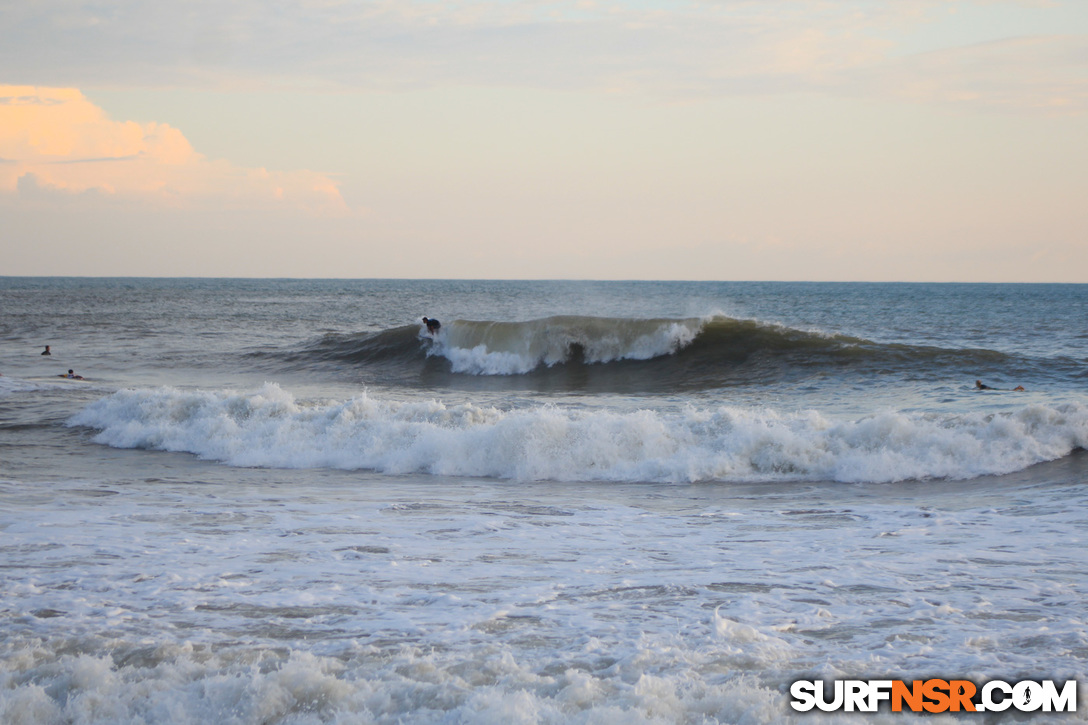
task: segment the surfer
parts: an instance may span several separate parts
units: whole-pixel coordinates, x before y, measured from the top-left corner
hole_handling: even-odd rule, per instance
[[[51,356],[50,346],[46,344],[44,351],[40,354],[44,356]]]
[[[76,375],[72,369],[69,369],[66,375],[64,374],[59,375],[59,377],[70,379],[80,380],[84,380],[83,376]]]
[[[422,320],[426,327],[428,331],[432,336],[436,334],[441,327],[441,323],[436,319],[425,317],[423,317]]]
[[[983,384],[980,380],[976,380],[976,389],[981,390],[996,390],[990,386]],[[1026,390],[1021,384],[1010,390],[1017,392],[1023,392]]]

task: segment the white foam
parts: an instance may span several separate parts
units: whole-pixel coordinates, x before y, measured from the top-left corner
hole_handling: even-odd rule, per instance
[[[41,389],[45,386],[35,382],[13,377],[0,375],[0,398],[9,396],[15,393],[32,391]]]
[[[127,723],[168,722],[180,725],[216,722],[315,725],[322,723],[468,722],[501,725],[540,723],[590,723],[612,725],[693,721],[765,723],[791,719],[781,693],[743,677],[722,682],[693,671],[691,663],[675,656],[675,671],[658,673],[648,666],[657,653],[646,652],[629,666],[629,684],[604,673],[588,673],[574,667],[551,674],[540,673],[508,653],[489,647],[452,659],[408,649],[394,655],[353,657],[347,660],[294,651],[285,657],[268,650],[259,656],[259,665],[232,651],[204,655],[186,647],[164,647],[152,657],[153,663],[117,665],[109,656],[59,654],[60,642],[37,648],[40,659],[10,679],[10,687],[0,691],[0,717],[10,725],[41,725],[45,723]]]
[[[252,393],[194,391],[165,388],[121,391],[87,406],[68,423],[99,429],[95,441],[115,447],[182,451],[237,466],[362,469],[384,472],[500,477],[527,480],[688,481],[826,480],[878,482],[928,478],[963,478],[1006,473],[1067,455],[1076,448],[1088,446],[1088,408],[1082,404],[1032,405],[1007,413],[921,414],[889,411],[849,421],[833,421],[814,411],[782,413],[767,409],[724,406],[665,411],[646,410],[568,409],[549,405],[509,410],[465,404],[450,406],[434,400],[407,402],[382,401],[365,394],[340,402],[303,403],[273,383]]]
[[[646,360],[672,354],[690,344],[702,329],[703,320],[615,320],[599,318],[549,318],[521,323],[486,323],[452,322],[439,333],[428,353],[448,358],[454,372],[478,375],[502,375],[525,374],[542,365],[551,366],[568,361],[575,347],[580,348],[585,362],[604,363],[620,360]]]
[[[0,642],[0,723],[248,723],[459,722],[534,723],[813,722],[787,708],[787,683],[816,676],[917,678],[935,672],[958,677],[1013,679],[1038,673],[1068,680],[1083,671],[1083,559],[1076,545],[1088,501],[1075,481],[1060,487],[939,487],[916,503],[898,503],[897,486],[859,496],[840,486],[771,487],[767,497],[722,487],[511,485],[353,474],[312,476],[236,471],[219,484],[193,485],[189,475],[120,484],[51,481],[29,499],[27,483],[0,486],[4,617]],[[869,721],[899,722],[908,715],[885,712]],[[844,713],[816,720],[852,723],[858,716]]]

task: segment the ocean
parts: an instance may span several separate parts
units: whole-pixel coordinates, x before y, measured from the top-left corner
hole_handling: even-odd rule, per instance
[[[797,723],[915,721],[908,713],[796,713],[789,707],[790,684],[799,679],[1079,679],[1084,703],[1088,656],[1088,285],[485,281],[0,278],[0,723],[27,723]],[[1029,714],[926,715],[925,722],[999,722]],[[1048,722],[1088,720],[1084,704],[1074,713],[1037,715]],[[443,322],[433,337],[422,325],[423,315]]]

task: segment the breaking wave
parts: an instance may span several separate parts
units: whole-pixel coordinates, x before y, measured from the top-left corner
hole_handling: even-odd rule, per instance
[[[691,481],[769,481],[818,480],[879,482],[931,478],[965,479],[982,475],[1011,473],[1041,462],[1058,459],[1088,445],[1088,408],[1078,402],[1054,406],[1031,405],[1006,413],[931,414],[886,412],[847,421],[833,421],[814,411],[781,413],[769,410],[724,406],[664,411],[624,411],[567,409],[549,405],[508,410],[466,404],[449,406],[437,401],[400,402],[375,399],[366,394],[341,402],[303,403],[272,382],[254,392],[202,392],[164,388],[121,391],[87,406],[68,423],[98,429],[95,441],[109,446],[187,452],[234,466],[253,467],[366,469],[395,474],[417,473],[506,478],[518,480]]]
[[[467,384],[466,376],[515,379],[508,384],[605,391],[661,392],[766,383],[828,372],[871,374],[897,373],[913,376],[923,369],[930,375],[999,374],[1035,380],[1044,366],[1046,375],[1076,374],[1080,367],[1075,361],[1052,360],[1040,361],[985,349],[952,349],[930,346],[874,342],[860,338],[802,330],[775,324],[716,315],[702,318],[642,319],[559,316],[521,322],[451,320],[432,338],[417,324],[375,332],[326,335],[299,348],[262,354],[301,370],[327,366],[355,371],[370,382],[419,380],[452,385]]]
[[[574,362],[598,364],[624,360],[648,360],[674,354],[690,345],[703,330],[703,321],[696,319],[619,319],[584,317],[553,317],[527,322],[456,322],[441,331],[431,348],[430,354],[443,356],[450,361],[453,372],[481,375],[525,374],[539,367]]]

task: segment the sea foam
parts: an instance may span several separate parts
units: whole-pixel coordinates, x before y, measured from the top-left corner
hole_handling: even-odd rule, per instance
[[[689,345],[702,330],[704,322],[698,319],[660,320],[616,319],[585,317],[553,317],[518,323],[455,321],[440,332],[428,353],[449,359],[453,372],[480,375],[502,375],[525,374],[542,365],[549,366],[567,362],[578,355],[586,363],[605,363],[623,360],[647,360],[672,354]]]
[[[888,411],[852,420],[832,420],[816,411],[784,412],[724,405],[670,410],[571,409],[550,405],[505,410],[470,404],[448,405],[436,400],[405,402],[377,399],[365,393],[345,401],[302,402],[272,382],[253,392],[185,391],[172,388],[125,390],[94,402],[69,420],[69,425],[98,429],[94,441],[114,447],[187,452],[234,466],[258,467],[366,469],[382,472],[495,477],[520,480],[687,481],[754,481],[827,480],[849,482],[942,478],[961,479],[1016,471],[1088,446],[1088,407],[1081,404],[1033,405],[1003,413],[925,414]]]
[[[43,384],[23,379],[4,376],[0,374],[0,398],[8,397],[13,394],[43,389],[47,387]]]

